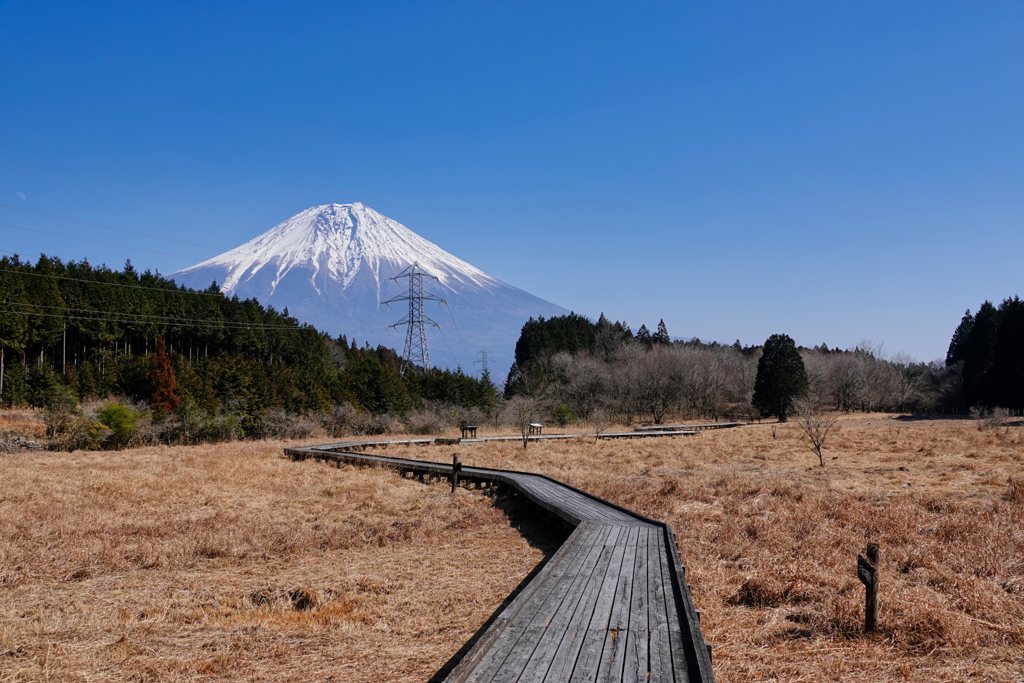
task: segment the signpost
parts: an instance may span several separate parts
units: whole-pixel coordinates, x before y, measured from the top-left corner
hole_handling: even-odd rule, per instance
[[[866,553],[867,557],[858,554],[857,576],[864,585],[866,590],[865,607],[865,632],[870,632],[875,630],[877,623],[878,601],[878,582],[879,543],[868,543]]]

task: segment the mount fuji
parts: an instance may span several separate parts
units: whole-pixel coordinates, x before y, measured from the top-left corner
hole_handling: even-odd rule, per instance
[[[425,300],[424,313],[441,327],[427,329],[431,365],[462,368],[471,374],[478,351],[487,349],[494,381],[501,379],[514,359],[514,347],[524,322],[531,317],[564,315],[569,311],[500,281],[452,255],[393,220],[359,203],[316,205],[288,219],[242,245],[199,264],[171,274],[176,283],[203,290],[216,280],[224,294],[255,299],[280,311],[286,308],[292,316],[336,337],[344,333],[349,340],[387,346],[403,352],[406,328],[390,328],[409,312],[405,301],[388,307],[380,302],[407,293],[407,280],[390,280],[414,263],[438,279],[423,278],[424,289],[448,302],[448,306]]]

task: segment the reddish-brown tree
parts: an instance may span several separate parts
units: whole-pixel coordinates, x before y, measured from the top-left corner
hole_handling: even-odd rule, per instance
[[[175,394],[176,382],[172,366],[163,337],[159,336],[156,342],[155,352],[152,356],[150,369],[147,374],[147,379],[151,382],[153,389],[151,401],[151,406],[155,414],[164,415],[174,412],[179,404],[180,398]]]

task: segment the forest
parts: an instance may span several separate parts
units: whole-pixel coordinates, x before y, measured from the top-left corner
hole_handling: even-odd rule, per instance
[[[638,420],[660,423],[669,415],[690,419],[758,419],[762,416],[753,402],[756,374],[763,346],[727,345],[695,339],[673,341],[662,320],[653,334],[644,325],[634,334],[625,322],[611,322],[602,314],[596,323],[574,313],[563,317],[527,321],[516,347],[516,357],[505,384],[505,398],[520,396],[535,398],[549,414],[569,416],[587,421],[612,419],[628,424]],[[904,354],[885,355],[881,346],[867,341],[848,351],[820,345],[798,349],[807,376],[807,396],[818,405],[841,411],[873,411],[927,414],[958,414],[997,409],[1024,410],[1024,304],[1015,296],[996,306],[986,301],[973,316],[969,310],[954,333],[945,361],[916,362]]]
[[[428,434],[462,422],[498,421],[506,400],[526,396],[536,403],[537,418],[559,422],[662,422],[668,417],[712,419],[761,419],[753,393],[763,346],[672,339],[663,320],[652,333],[643,325],[635,334],[625,322],[611,322],[602,314],[596,323],[579,314],[529,320],[522,328],[502,397],[486,373],[478,379],[458,369],[400,372],[402,358],[391,348],[360,346],[343,336],[332,337],[252,299],[225,296],[214,282],[202,292],[182,287],[155,272],[137,272],[129,262],[119,271],[42,255],[34,264],[16,257],[0,257],[0,402],[7,407],[30,406],[47,410],[50,441],[70,447],[161,441],[176,442],[313,434],[378,433],[395,429]],[[822,345],[797,349],[808,379],[806,393],[815,403],[835,410],[956,414],[997,409],[1024,410],[1024,304],[1015,296],[996,305],[985,301],[974,314],[968,310],[953,334],[945,360],[919,363],[902,354],[886,355],[880,346],[865,341],[848,351]]]
[[[380,422],[401,419],[417,409],[437,405],[487,412],[493,409],[499,395],[487,376],[477,379],[458,369],[400,373],[401,358],[391,348],[359,346],[342,335],[336,339],[256,301],[224,296],[215,283],[202,292],[184,288],[156,273],[138,273],[129,262],[119,271],[43,255],[33,265],[16,256],[0,258],[0,399],[6,407],[31,406],[62,410],[69,415],[104,410],[111,396],[124,405],[129,422],[145,414],[156,391],[172,384],[176,415],[153,414],[157,423],[168,422],[157,433],[167,435],[189,420],[215,434],[229,433],[233,437],[260,437],[288,425],[303,424],[285,415],[317,416],[331,431],[383,429]],[[158,342],[166,351],[169,371],[154,372]]]

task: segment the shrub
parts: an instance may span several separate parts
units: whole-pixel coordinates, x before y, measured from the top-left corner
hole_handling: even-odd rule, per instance
[[[348,403],[343,403],[331,407],[321,418],[321,423],[324,430],[332,437],[340,437],[351,432],[357,417],[357,411]]]
[[[559,404],[553,408],[552,413],[554,421],[560,426],[564,426],[576,422],[576,417],[571,408],[565,404]]]
[[[419,435],[431,435],[438,434],[445,428],[445,424],[441,417],[436,413],[430,410],[421,410],[413,413],[407,421],[407,428],[409,433]]]
[[[358,434],[367,435],[380,435],[392,432],[396,424],[401,424],[389,413],[385,413],[375,416],[365,411],[358,413],[353,423],[353,431]]]
[[[107,401],[96,413],[97,420],[111,432],[106,440],[108,446],[117,449],[135,445],[134,438],[139,430],[140,424],[146,416],[145,412],[135,410],[130,406],[120,402]]]
[[[217,442],[234,440],[239,434],[241,419],[237,414],[219,412],[209,413],[205,411],[190,397],[185,397],[179,405],[177,420],[169,419],[165,425],[162,437],[165,442],[177,444],[194,444],[206,442]]]
[[[320,430],[320,421],[312,415],[293,415],[280,408],[272,408],[264,412],[262,418],[262,433],[254,436],[260,436],[264,438],[308,438],[316,435]]]

